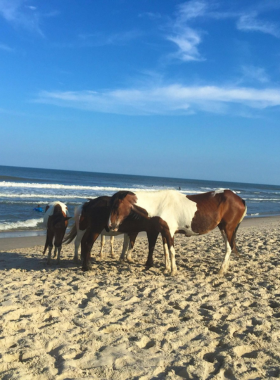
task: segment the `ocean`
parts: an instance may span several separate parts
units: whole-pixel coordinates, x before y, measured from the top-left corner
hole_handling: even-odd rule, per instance
[[[106,195],[110,196],[116,192],[125,189],[133,191],[141,190],[150,191],[165,189],[176,189],[185,194],[195,194],[220,189],[231,189],[244,199],[248,208],[247,217],[255,217],[280,215],[280,186],[228,182],[185,179],[115,174],[31,168],[0,166],[0,237],[7,237],[11,232],[14,236],[35,235],[44,230],[42,224],[43,214],[33,210],[39,205],[44,209],[47,203],[58,200],[67,204],[70,214],[73,215],[75,207],[85,202],[90,198]]]

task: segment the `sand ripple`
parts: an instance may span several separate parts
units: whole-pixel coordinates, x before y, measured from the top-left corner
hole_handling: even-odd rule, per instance
[[[269,379],[280,378],[280,306],[279,233],[277,227],[269,227],[240,229],[238,244],[242,253],[240,259],[232,255],[229,273],[224,278],[217,275],[222,259],[223,242],[218,230],[199,238],[176,237],[178,275],[174,278],[164,274],[163,258],[160,239],[157,243],[155,255],[156,268],[146,271],[144,267],[147,249],[146,239],[137,239],[133,264],[119,263],[116,259],[94,260],[92,272],[84,273],[72,263],[73,246],[63,247],[61,265],[47,266],[45,257],[41,255],[42,247],[1,252],[1,292],[0,371],[2,379],[159,379]],[[121,240],[116,240],[115,251],[121,251]]]

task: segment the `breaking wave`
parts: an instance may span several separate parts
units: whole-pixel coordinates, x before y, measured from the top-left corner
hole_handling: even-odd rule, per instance
[[[41,228],[39,227],[43,227],[42,222],[43,224],[43,218],[39,218],[41,219],[31,219],[23,221],[9,222],[0,223],[0,231],[12,230],[25,229],[33,229],[36,227]]]

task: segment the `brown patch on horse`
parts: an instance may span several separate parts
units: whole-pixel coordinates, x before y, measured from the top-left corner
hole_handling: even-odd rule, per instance
[[[214,196],[212,191],[207,193],[191,195],[189,195],[186,197],[197,204],[197,210],[191,223],[191,228],[193,232],[200,234],[205,234],[212,230],[219,224],[220,220],[220,206],[224,201],[224,193],[216,193]]]

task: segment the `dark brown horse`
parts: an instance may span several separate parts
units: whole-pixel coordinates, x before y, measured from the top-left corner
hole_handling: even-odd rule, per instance
[[[53,240],[55,247],[54,254],[54,258],[57,253],[57,263],[61,262],[60,261],[60,256],[62,243],[68,223],[68,221],[71,217],[69,215],[67,207],[64,203],[57,201],[47,204],[45,211],[44,220],[44,224],[47,229],[46,240],[44,249],[43,253],[44,255],[48,247],[49,248],[48,257],[47,263],[50,264],[51,260],[51,253],[53,246]]]
[[[84,271],[91,269],[91,264],[90,260],[91,256],[91,250],[94,243],[103,230],[107,227],[110,210],[110,203],[111,197],[103,196],[86,202],[83,206],[78,224],[78,228],[74,226],[64,241],[69,244],[77,235],[77,231],[79,230],[82,235],[81,240],[81,248],[82,268]],[[122,260],[126,259],[131,262],[130,252],[133,248],[137,236],[140,231],[146,231],[147,233],[149,244],[149,254],[146,266],[153,266],[153,251],[159,232],[157,228],[158,223],[156,218],[148,218],[143,210],[141,215],[133,211],[117,232],[114,232],[114,234],[124,233],[128,235],[128,239],[124,240],[124,244],[122,254],[120,258]],[[130,250],[127,256],[128,246],[130,246]]]
[[[171,270],[171,274],[175,275],[177,271],[175,259],[174,238],[174,233],[183,233],[187,236],[199,235],[206,234],[218,226],[222,234],[225,243],[226,253],[219,273],[223,274],[228,270],[229,264],[229,258],[232,250],[237,252],[235,240],[237,230],[246,213],[245,201],[230,190],[215,191],[201,194],[187,196],[175,190],[164,190],[166,191],[142,192],[136,192],[122,191],[114,194],[111,200],[111,212],[108,221],[108,225],[109,229],[116,231],[120,230],[132,212],[142,215],[148,215],[149,218],[158,217],[156,229],[161,232],[164,243],[166,258],[166,269]]]

